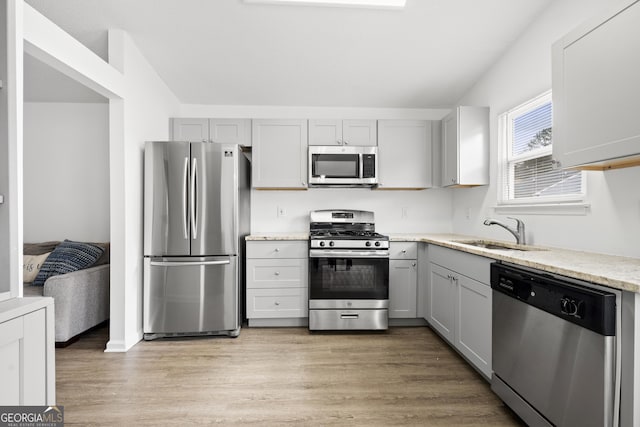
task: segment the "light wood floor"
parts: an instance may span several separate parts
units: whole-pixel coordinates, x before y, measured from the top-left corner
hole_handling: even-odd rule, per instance
[[[127,353],[103,353],[109,330],[103,327],[86,335],[69,347],[56,350],[57,388],[57,404],[64,405],[66,425],[214,425],[327,425],[516,426],[523,425],[490,390],[488,383],[427,327],[393,328],[385,333],[311,333],[305,328],[264,329],[244,328],[238,338],[208,338],[152,341],[139,343]]]

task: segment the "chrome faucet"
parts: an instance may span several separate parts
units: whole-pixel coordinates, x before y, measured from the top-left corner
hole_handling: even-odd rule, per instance
[[[515,229],[501,222],[491,219],[487,219],[484,221],[484,225],[488,226],[492,225],[496,225],[500,226],[504,228],[512,234],[513,234],[516,239],[516,243],[524,245],[526,244],[525,227],[524,222],[519,219],[511,217],[507,218],[515,220],[517,224]]]

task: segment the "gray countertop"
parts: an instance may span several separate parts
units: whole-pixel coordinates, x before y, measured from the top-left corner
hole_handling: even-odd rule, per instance
[[[412,241],[429,243],[495,259],[571,277],[622,290],[640,293],[640,259],[548,247],[530,246],[530,250],[523,251],[517,250],[487,249],[458,242],[462,240],[484,240],[478,237],[453,234],[438,234],[409,233],[405,234],[389,234],[390,241]],[[308,240],[308,233],[262,233],[247,236],[246,241],[273,240]]]

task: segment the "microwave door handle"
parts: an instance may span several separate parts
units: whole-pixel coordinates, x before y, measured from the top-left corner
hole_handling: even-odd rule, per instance
[[[358,178],[361,179],[363,178],[363,154],[361,153],[359,154],[358,155],[358,160],[359,164],[358,167],[359,171]]]

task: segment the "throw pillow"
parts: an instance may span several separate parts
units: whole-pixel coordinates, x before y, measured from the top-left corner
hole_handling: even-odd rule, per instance
[[[65,240],[55,248],[44,262],[39,272],[33,282],[34,286],[43,286],[45,282],[48,278],[56,275],[69,273],[75,271],[87,268],[93,265],[103,253],[103,249],[98,246],[92,244]]]
[[[40,270],[43,263],[51,252],[39,255],[23,255],[23,283],[29,283],[33,282],[37,275]]]

